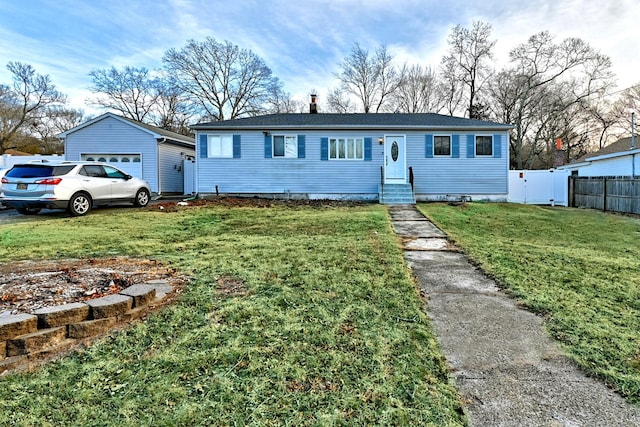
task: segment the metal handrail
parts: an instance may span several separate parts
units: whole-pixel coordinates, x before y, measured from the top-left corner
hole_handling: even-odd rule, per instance
[[[414,189],[414,176],[413,169],[410,165],[409,168],[409,181],[411,185],[412,191],[413,193]]]

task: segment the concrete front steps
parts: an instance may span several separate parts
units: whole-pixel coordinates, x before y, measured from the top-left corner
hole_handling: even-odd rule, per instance
[[[410,184],[385,184],[383,185],[379,185],[378,189],[379,197],[379,203],[388,205],[409,204],[415,204],[416,202],[414,193]]]

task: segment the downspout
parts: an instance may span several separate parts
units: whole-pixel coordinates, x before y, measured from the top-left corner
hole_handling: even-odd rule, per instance
[[[160,145],[166,142],[167,138],[163,137],[159,142],[158,140],[156,156],[157,154],[156,166],[157,170],[156,171],[157,178],[158,192],[158,196],[159,198],[162,194],[162,189],[161,187],[162,183],[161,179],[161,175],[160,150]]]

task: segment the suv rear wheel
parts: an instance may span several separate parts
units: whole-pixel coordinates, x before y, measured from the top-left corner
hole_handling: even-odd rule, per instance
[[[70,198],[68,209],[69,213],[73,216],[81,216],[87,214],[91,210],[92,204],[92,200],[87,194],[83,193],[77,193]]]

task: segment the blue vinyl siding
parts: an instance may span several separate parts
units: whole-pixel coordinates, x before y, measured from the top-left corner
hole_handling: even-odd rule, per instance
[[[160,144],[159,149],[160,185],[160,190],[164,193],[178,193],[182,194],[184,189],[184,174],[182,173],[182,169],[185,147],[166,144]]]
[[[499,158],[482,156],[475,158],[475,134],[452,131],[452,157],[441,156],[430,158],[425,158],[424,135],[407,135],[407,166],[412,166],[414,173],[414,188],[417,195],[447,196],[464,195],[506,195],[508,191],[508,157],[503,155]],[[500,144],[500,149],[503,154],[507,152],[507,133],[494,135],[494,143]],[[459,157],[454,157],[456,153],[456,144],[458,152]]]
[[[380,178],[380,168],[384,163],[384,144],[372,144],[385,132],[380,130],[364,131],[344,131],[310,130],[298,135],[298,158],[285,158],[272,162],[272,136],[265,137],[262,132],[257,130],[241,132],[237,131],[241,135],[242,147],[242,157],[231,162],[226,159],[198,158],[198,194],[213,194],[217,185],[221,193],[260,194],[315,194],[328,195],[349,194],[356,197],[377,195]],[[407,167],[413,167],[415,179],[414,183],[416,194],[443,195],[475,195],[506,195],[508,188],[508,137],[506,133],[494,135],[494,143],[500,145],[501,158],[484,156],[474,157],[475,136],[471,133],[442,130],[452,136],[452,156],[424,157],[427,153],[427,136],[424,131],[406,131]],[[329,160],[329,138],[335,136],[344,137],[362,137],[364,141],[364,160]],[[198,131],[198,141],[207,132]]]
[[[152,191],[157,193],[160,189],[159,174],[159,158],[158,143],[152,135],[125,122],[109,117],[107,117],[68,135],[65,142],[65,160],[78,161],[82,159],[82,154],[88,154],[99,153],[104,154],[115,153],[140,154],[142,162],[142,178],[149,182]]]

